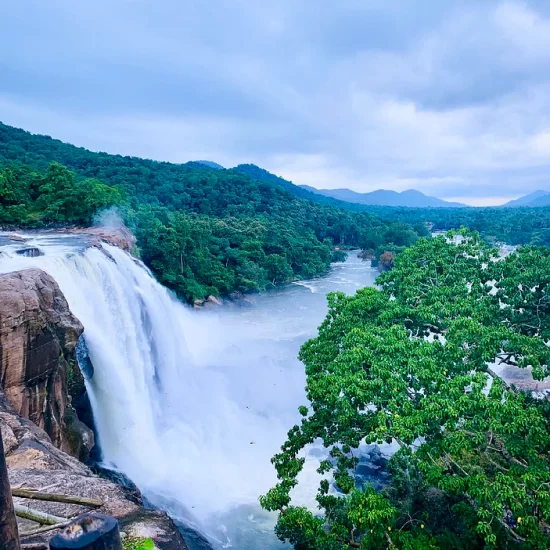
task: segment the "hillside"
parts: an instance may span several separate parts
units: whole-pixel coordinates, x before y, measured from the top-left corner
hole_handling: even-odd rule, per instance
[[[424,207],[428,208],[445,207],[465,207],[466,205],[454,202],[448,202],[434,197],[428,196],[418,191],[413,189],[401,192],[389,190],[378,190],[366,193],[359,193],[349,189],[334,189],[328,190],[322,189],[318,189],[308,186],[300,186],[311,192],[343,201],[365,205],[378,206],[411,207]]]
[[[270,285],[318,275],[326,271],[332,260],[342,258],[342,253],[333,251],[334,244],[371,250],[376,259],[386,251],[396,254],[426,231],[422,225],[415,229],[406,224],[385,222],[372,213],[349,211],[329,203],[327,198],[320,204],[298,197],[290,191],[292,184],[275,177],[258,180],[237,169],[212,168],[200,162],[177,164],[94,152],[50,138],[0,124],[0,224],[39,226],[46,224],[90,224],[95,211],[117,204],[137,236],[142,257],[160,281],[188,300],[201,299],[211,294],[220,295],[263,289]]]
[[[206,166],[211,168],[218,169],[223,169],[225,168],[221,165],[215,162],[206,160],[197,160],[199,161],[195,161],[195,162]]]
[[[550,192],[542,190],[538,190],[534,192],[514,200],[508,202],[501,206],[507,208],[528,207],[539,207],[550,206]]]

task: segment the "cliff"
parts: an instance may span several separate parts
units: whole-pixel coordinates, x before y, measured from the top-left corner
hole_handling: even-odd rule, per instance
[[[83,330],[81,323],[70,311],[67,303],[56,282],[46,273],[36,268],[0,275],[0,388],[18,414],[30,420],[37,426],[44,429],[56,446],[79,458],[86,459],[93,444],[93,433],[77,420],[71,408],[68,397],[67,380],[69,369],[76,369],[75,346]]]
[[[71,404],[68,386],[68,372],[73,380],[81,376],[76,360],[75,349],[83,328],[80,322],[70,311],[67,302],[54,279],[40,269],[28,269],[0,275],[0,425],[11,485],[100,499],[105,503],[100,511],[119,519],[121,530],[131,537],[151,537],[160,550],[185,550],[186,546],[174,523],[164,512],[145,510],[138,491],[129,491],[106,479],[94,475],[88,467],[76,458],[86,460],[93,443],[93,432],[79,420]],[[79,506],[48,502],[32,501],[32,507],[57,516],[71,517],[83,511]],[[46,542],[56,531],[23,538],[23,543]],[[26,520],[19,520],[20,533],[24,533],[38,526]]]

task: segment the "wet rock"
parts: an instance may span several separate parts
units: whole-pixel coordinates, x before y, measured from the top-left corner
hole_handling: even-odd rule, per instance
[[[134,252],[136,243],[136,239],[129,229],[122,224],[115,227],[103,227],[81,228],[74,228],[66,231],[69,233],[89,235],[95,237],[95,241],[92,241],[92,246],[96,245],[95,243],[105,242],[128,252]]]
[[[0,276],[0,388],[18,413],[46,431],[55,445],[61,448],[64,440],[65,414],[68,407],[67,374],[69,362],[75,360],[74,352],[77,341],[83,330],[81,323],[70,311],[67,302],[53,278],[39,269],[29,269]]]
[[[72,407],[68,407],[65,414],[65,426],[64,433],[63,450],[82,461],[87,463],[91,452],[95,445],[95,435],[91,428],[89,427],[80,420],[76,412]]]
[[[204,303],[204,305],[216,306],[220,306],[222,305],[222,301],[218,298],[215,296],[212,295],[208,296]]]
[[[27,239],[19,235],[13,234],[9,234],[5,237],[11,241],[16,242],[26,242]]]
[[[90,466],[93,473],[116,484],[118,486],[124,489],[126,497],[131,501],[140,506],[144,504],[140,490],[130,478],[121,472],[104,467],[99,462]]]
[[[251,295],[247,295],[243,293],[239,292],[235,292],[230,295],[230,299],[232,303],[238,307],[243,308],[248,308],[253,307],[255,303],[255,299]]]
[[[387,468],[388,460],[383,455],[379,447],[374,445],[368,447],[364,450],[359,458],[359,463],[356,468],[355,473],[355,482],[357,487],[360,488],[367,484],[372,485],[375,489],[380,490],[387,486],[390,477]]]
[[[17,254],[21,256],[30,257],[37,257],[42,256],[45,254],[38,248],[34,247],[30,247],[28,248],[20,249],[16,251]]]

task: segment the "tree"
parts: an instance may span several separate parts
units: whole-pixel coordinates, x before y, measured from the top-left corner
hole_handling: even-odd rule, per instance
[[[443,237],[419,241],[396,258],[394,268],[378,277],[379,289],[365,288],[352,297],[337,293],[329,296],[329,312],[316,337],[305,344],[299,354],[306,367],[309,406],[300,408],[303,418],[301,425],[293,427],[279,454],[272,458],[280,481],[260,500],[265,509],[279,511],[276,533],[300,550],[381,549],[406,549],[545,548],[549,547],[550,487],[550,417],[548,404],[513,389],[494,374],[489,365],[501,361],[531,368],[537,380],[548,375],[550,328],[550,249],[524,248],[499,261],[496,250],[488,249],[478,235],[462,231],[463,242],[456,244]],[[291,494],[305,461],[300,451],[315,440],[321,440],[328,452],[318,471],[333,478],[334,493],[328,478],[320,482],[317,499],[322,516],[292,505]],[[355,471],[360,459],[360,445],[395,441],[400,447],[390,461],[391,483],[382,492],[356,484]]]

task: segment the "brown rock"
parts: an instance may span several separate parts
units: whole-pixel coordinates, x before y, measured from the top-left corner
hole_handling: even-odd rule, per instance
[[[67,389],[67,372],[70,362],[75,363],[74,348],[84,327],[70,311],[67,302],[53,278],[39,269],[29,269],[0,276],[0,388],[18,413],[46,431],[55,445],[61,448],[64,444],[65,414],[68,406]]]
[[[27,239],[19,235],[15,234],[8,234],[7,233],[6,238],[14,242],[26,242]]]
[[[70,233],[89,235],[94,237],[91,242],[91,246],[98,246],[101,242],[105,242],[128,252],[133,252],[136,244],[136,239],[128,228],[121,224],[116,227],[102,227],[80,228],[74,228],[66,231]]]

